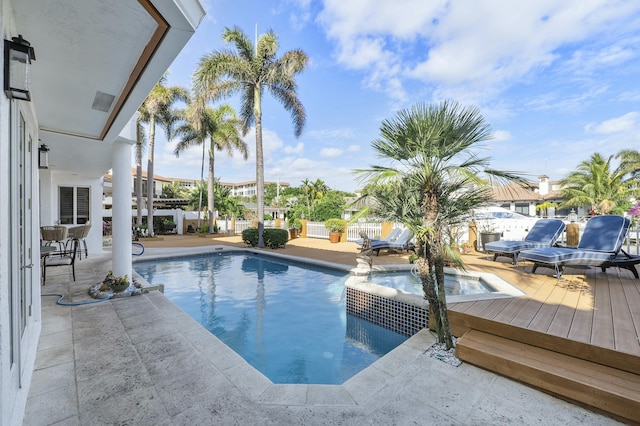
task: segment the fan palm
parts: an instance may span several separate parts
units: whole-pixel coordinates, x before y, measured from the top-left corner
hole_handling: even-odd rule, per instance
[[[368,169],[358,171],[362,177],[369,179],[374,196],[379,195],[378,211],[387,209],[387,216],[394,217],[413,228],[421,247],[421,260],[417,263],[425,297],[429,302],[439,341],[449,348],[453,346],[447,314],[444,281],[444,270],[445,260],[450,253],[449,237],[454,227],[460,226],[464,218],[475,208],[488,202],[492,195],[489,183],[495,180],[502,182],[515,181],[525,185],[525,180],[512,173],[489,169],[489,158],[479,158],[473,150],[480,142],[490,138],[490,129],[476,107],[462,107],[456,103],[446,101],[436,105],[418,104],[407,110],[400,110],[393,119],[383,121],[380,129],[381,137],[371,144],[379,156],[390,164],[372,166]]]
[[[206,107],[203,99],[199,98],[195,102],[191,103],[183,113],[184,122],[175,132],[180,139],[174,151],[177,156],[190,147],[203,144],[203,150],[207,141],[209,142],[208,157],[208,172],[207,199],[209,232],[214,233],[214,213],[215,209],[214,202],[215,195],[214,182],[215,151],[226,151],[231,157],[235,148],[240,152],[245,160],[249,157],[246,143],[241,139],[239,130],[240,122],[234,109],[230,106],[225,104],[217,108]]]
[[[174,103],[180,101],[189,102],[189,95],[187,90],[178,86],[165,86],[167,78],[167,74],[165,73],[149,94],[139,109],[139,120],[148,124],[149,133],[148,140],[147,186],[148,229],[151,236],[153,235],[153,209],[154,187],[154,150],[156,125],[161,126],[165,131],[168,141],[173,137],[173,130],[176,120],[175,116],[176,110],[170,109]]]
[[[256,174],[259,247],[264,247],[263,233],[264,227],[264,168],[262,134],[262,95],[265,90],[278,100],[291,115],[296,137],[300,136],[306,120],[305,110],[296,93],[297,85],[294,77],[304,70],[308,60],[307,56],[302,50],[296,49],[285,52],[279,59],[276,55],[279,46],[277,36],[272,30],[262,34],[254,46],[250,38],[237,26],[232,29],[226,28],[222,37],[226,42],[234,45],[235,50],[219,50],[202,58],[194,75],[194,86],[197,92],[212,100],[216,100],[236,94],[240,94],[240,115],[242,119],[244,135],[248,130],[255,123],[256,141]]]

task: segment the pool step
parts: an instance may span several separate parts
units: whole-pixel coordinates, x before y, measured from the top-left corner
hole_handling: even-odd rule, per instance
[[[640,423],[640,375],[528,344],[501,337],[478,330],[469,330],[456,342],[456,352],[459,359],[530,385],[565,399],[575,401],[625,420]]]

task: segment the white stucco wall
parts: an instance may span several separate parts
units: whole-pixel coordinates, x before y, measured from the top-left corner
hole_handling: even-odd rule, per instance
[[[18,150],[14,142],[18,137],[11,138],[11,102],[2,91],[0,95],[0,425],[22,425],[27,398],[34,369],[37,346],[41,328],[40,281],[40,271],[38,259],[31,259],[34,266],[22,270],[27,274],[28,301],[31,306],[31,314],[26,317],[27,322],[17,356],[11,362],[11,328],[10,305],[16,312],[20,302],[16,292],[10,300],[10,287],[16,288],[21,270],[17,254],[18,249],[17,236],[19,231],[15,225],[18,208],[14,203],[16,199]],[[37,256],[38,231],[28,232],[38,229],[37,156],[37,124],[32,104],[21,101],[15,101],[13,111],[16,117],[19,110],[25,119],[33,142],[30,159],[33,190],[26,194],[27,199],[31,199],[31,211],[24,211],[26,235],[34,249],[33,256]],[[0,0],[0,32],[5,40],[18,35],[14,23],[10,0]],[[0,69],[4,69],[4,52],[0,57]]]
[[[42,225],[54,225],[59,219],[59,210],[58,206],[59,198],[59,193],[58,188],[61,186],[71,186],[90,187],[90,222],[92,226],[89,234],[86,239],[88,251],[95,254],[102,252],[102,179],[55,171],[46,171],[40,174],[41,195],[41,215]]]

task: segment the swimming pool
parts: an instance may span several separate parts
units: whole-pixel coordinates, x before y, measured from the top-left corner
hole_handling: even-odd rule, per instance
[[[217,253],[135,263],[135,271],[152,284],[163,283],[166,296],[266,376],[275,383],[341,384],[403,342],[407,337],[348,314],[345,308],[345,282],[349,273],[289,262],[265,256],[241,253]]]

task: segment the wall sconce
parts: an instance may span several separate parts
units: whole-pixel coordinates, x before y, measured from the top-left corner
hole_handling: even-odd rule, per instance
[[[49,151],[50,151],[46,144],[42,143],[44,144],[41,144],[38,150],[39,151],[38,164],[39,169],[48,169],[49,167]]]
[[[20,34],[18,37],[13,37],[11,41],[4,39],[4,48],[5,52],[4,63],[4,89],[6,96],[10,99],[15,99],[31,101],[30,86],[30,69],[31,61],[35,61],[35,53],[29,42],[24,40]]]

